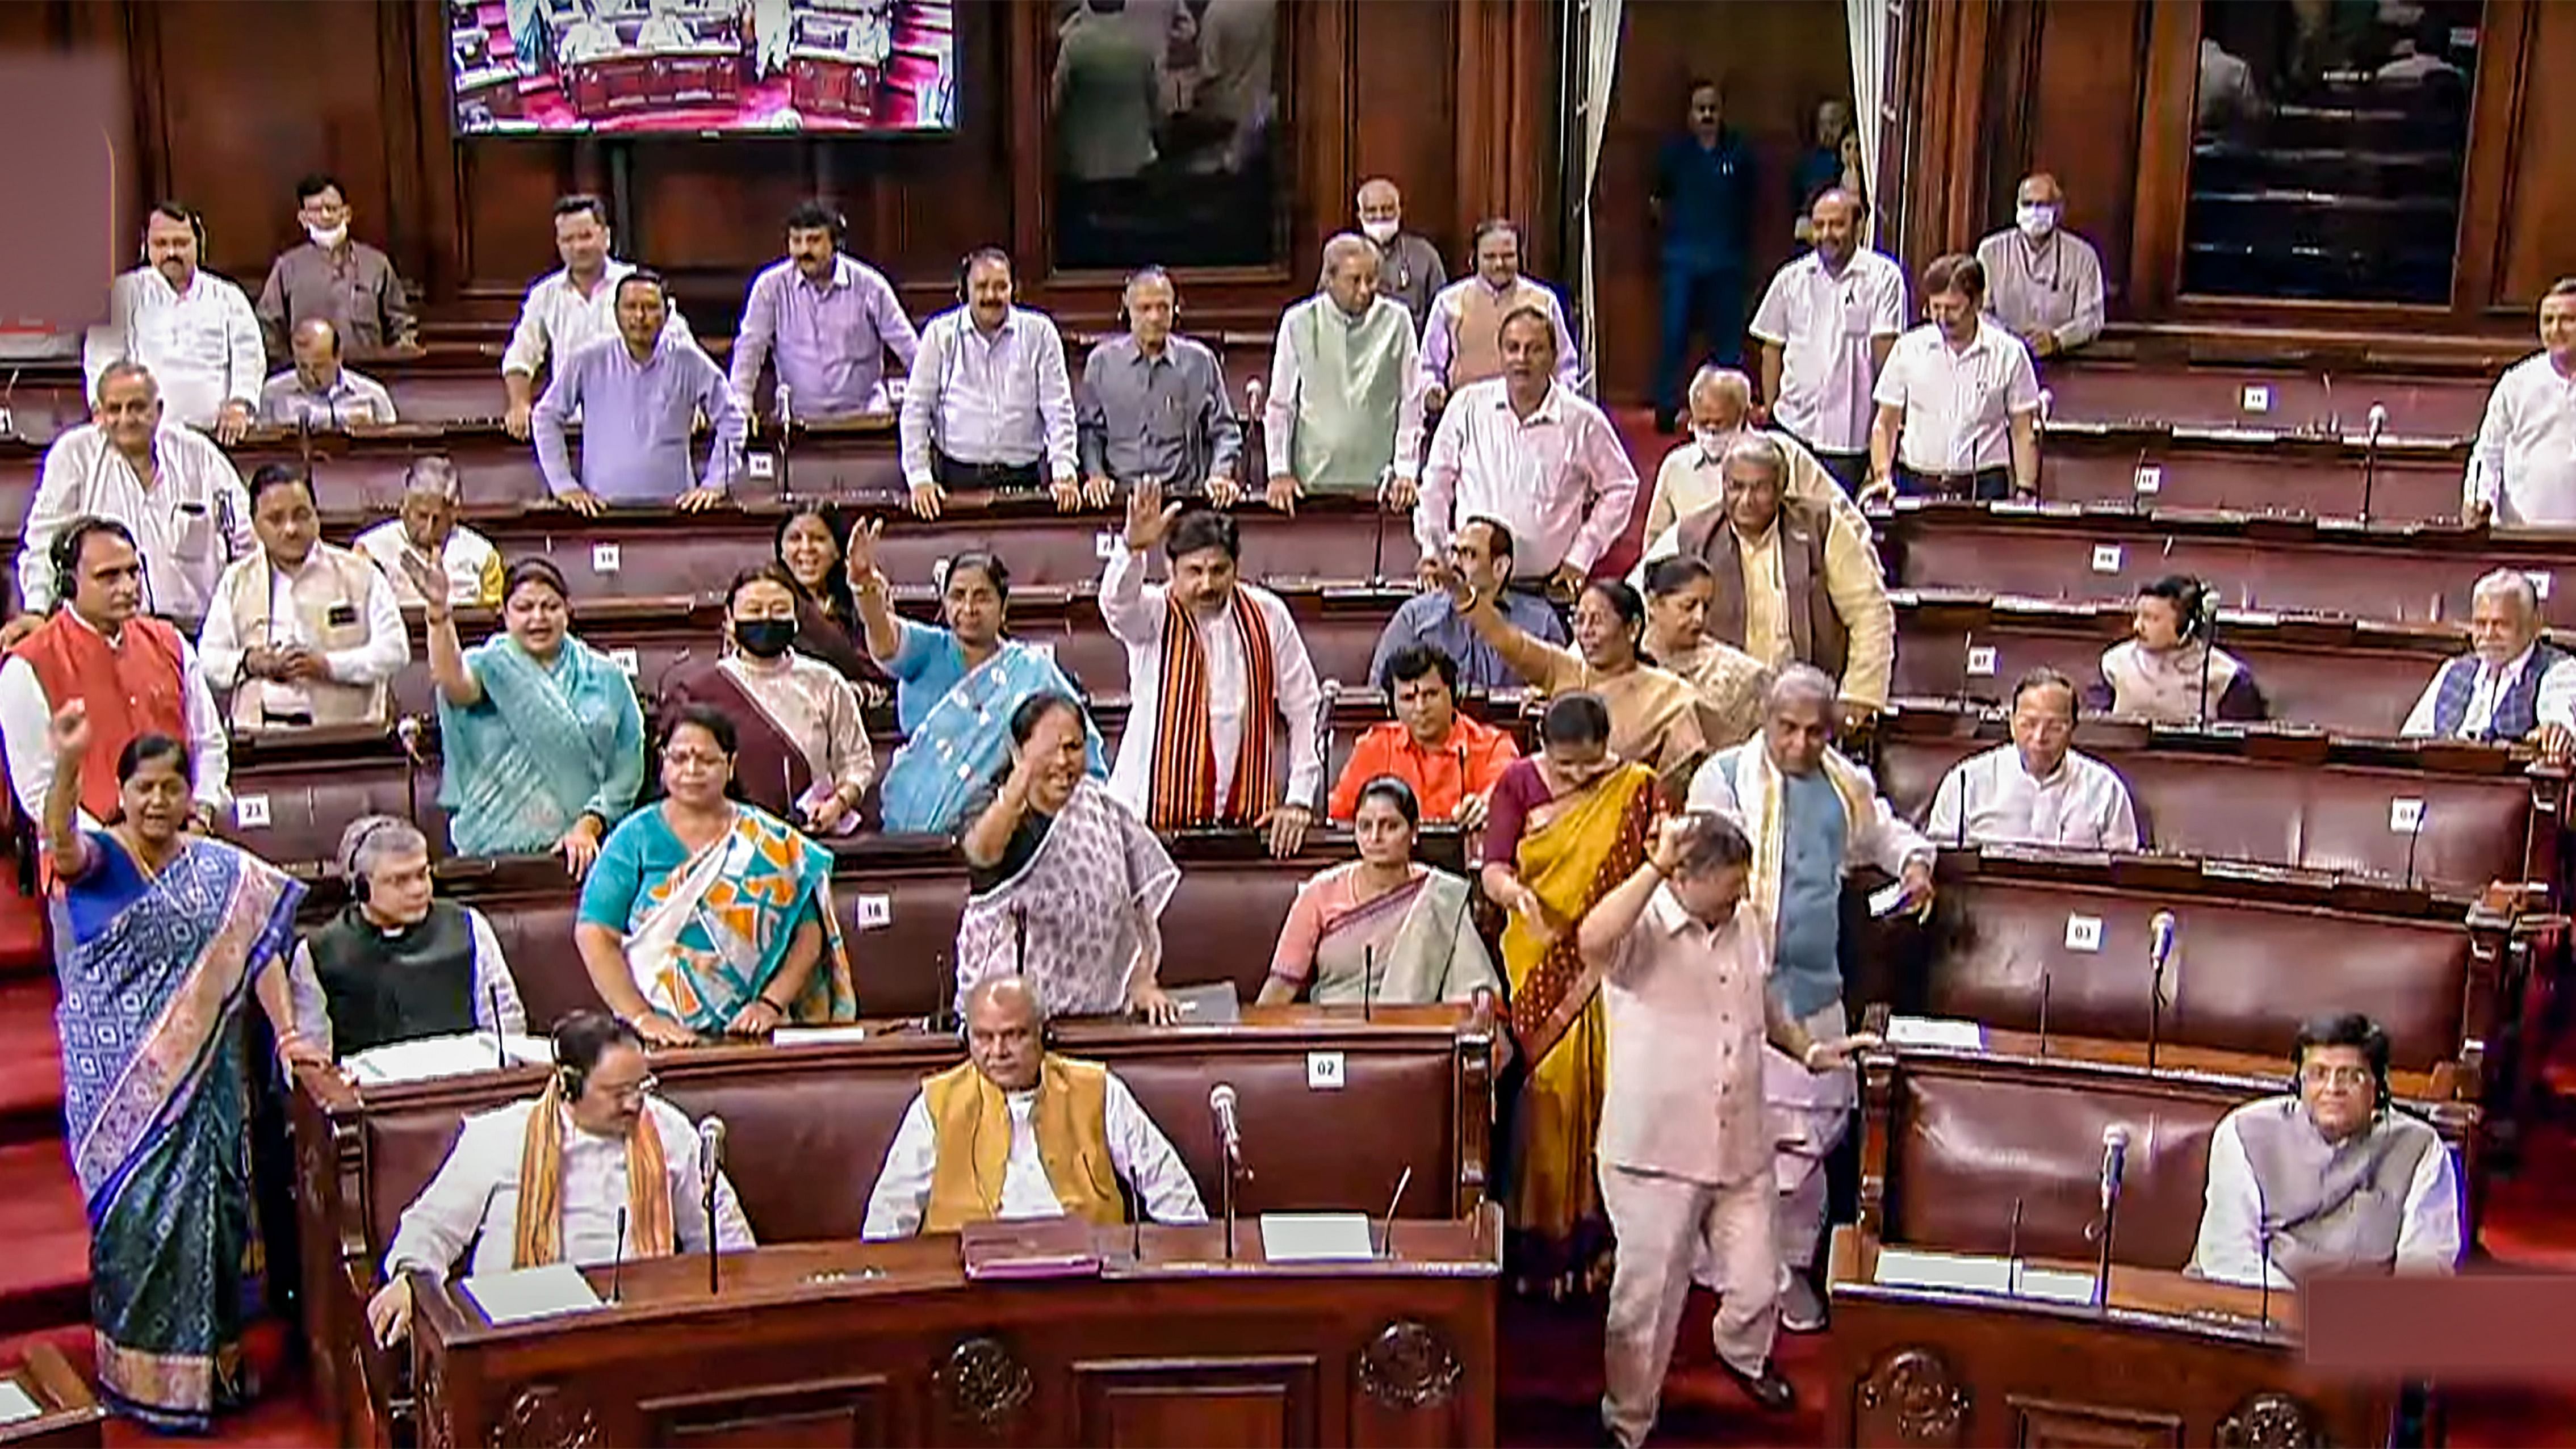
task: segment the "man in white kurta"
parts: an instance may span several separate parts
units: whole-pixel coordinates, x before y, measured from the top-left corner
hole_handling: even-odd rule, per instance
[[[2464,515],[2473,523],[2491,522],[2500,526],[2567,527],[2576,524],[2576,275],[2556,281],[2539,303],[2539,334],[2543,350],[2507,369],[2494,388],[2474,444],[2464,487]]]
[[[2070,748],[2077,712],[2077,686],[2063,673],[2043,667],[2026,673],[2015,685],[2010,722],[2013,742],[1965,759],[1946,774],[1936,790],[1924,831],[1932,840],[1957,844],[2023,844],[2086,851],[2136,851],[2141,846],[2133,802],[2125,782],[2112,767]]]
[[[1033,986],[1019,977],[990,977],[968,991],[964,1012],[969,1062],[928,1081],[907,1107],[867,1207],[861,1236],[874,1241],[950,1227],[944,1222],[925,1228],[944,1155],[952,1172],[973,1176],[969,1161],[978,1144],[942,1136],[933,1099],[957,1091],[963,1100],[988,1089],[999,1092],[1011,1129],[996,1199],[979,1203],[993,1221],[1060,1217],[1102,1184],[1072,1181],[1070,1173],[1095,1178],[1103,1166],[1116,1175],[1121,1195],[1131,1190],[1145,1215],[1164,1223],[1201,1223],[1207,1218],[1194,1181],[1169,1141],[1112,1069],[1049,1052],[1044,1033],[1044,1009]],[[1053,1090],[1082,1075],[1100,1080],[1102,1116],[1096,1125],[1052,1118],[1070,1094]],[[1068,1181],[1052,1181],[1045,1157],[1075,1143]]]
[[[204,435],[166,421],[154,374],[139,364],[125,363],[109,367],[98,384],[92,422],[66,431],[47,449],[26,518],[18,561],[19,597],[27,614],[42,614],[58,597],[49,554],[54,538],[79,516],[92,515],[117,520],[131,531],[144,562],[144,612],[185,620],[203,618],[225,567],[256,546],[246,491],[230,459]]]
[[[1198,824],[1230,823],[1267,829],[1274,855],[1294,855],[1317,808],[1324,775],[1324,697],[1292,614],[1276,594],[1238,579],[1238,534],[1231,519],[1207,510],[1181,517],[1179,505],[1163,508],[1159,486],[1142,481],[1131,490],[1123,545],[1106,566],[1099,602],[1104,621],[1127,650],[1131,712],[1107,788],[1158,831]],[[1167,671],[1197,677],[1201,720],[1166,718],[1166,711],[1191,705],[1163,698]],[[1147,554],[1159,544],[1170,559],[1171,583],[1146,584]],[[1185,624],[1192,633],[1178,671],[1168,671],[1171,629]],[[1203,735],[1204,759],[1160,758]],[[1256,678],[1251,650],[1265,648],[1271,662],[1267,678]],[[1285,730],[1285,783],[1278,786],[1278,742]]]
[[[93,398],[110,363],[129,359],[144,364],[158,378],[173,422],[217,431],[225,442],[237,441],[255,419],[266,374],[265,343],[249,299],[236,284],[199,268],[199,222],[183,208],[156,208],[146,221],[145,264],[119,276],[111,289],[110,320],[88,332],[83,351],[85,379]]]
[[[1858,493],[1866,470],[1875,377],[1908,320],[1904,273],[1894,260],[1859,245],[1860,203],[1850,193],[1834,188],[1817,197],[1809,211],[1815,249],[1783,266],[1773,278],[1747,330],[1762,346],[1762,381],[1769,423],[1805,444],[1849,492]]]
[[[390,722],[390,684],[409,660],[409,635],[390,582],[379,568],[358,553],[319,541],[320,521],[307,479],[282,464],[262,466],[252,510],[260,548],[228,568],[206,615],[198,653],[211,683],[231,693],[233,727],[241,731]]]
[[[2576,657],[2544,638],[2545,624],[2537,589],[2529,576],[2517,569],[2500,567],[2473,585],[2469,651],[2444,662],[2434,673],[2399,730],[2404,738],[2449,738],[2535,745],[2546,758],[2563,759],[2576,747]]]

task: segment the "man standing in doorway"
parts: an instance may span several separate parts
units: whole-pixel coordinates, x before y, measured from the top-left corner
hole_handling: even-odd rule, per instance
[[[1752,210],[1754,158],[1739,133],[1723,125],[1723,91],[1716,81],[1698,80],[1689,91],[1687,131],[1666,141],[1658,159],[1648,210],[1662,237],[1661,339],[1654,384],[1657,431],[1669,435],[1676,430],[1689,341],[1695,329],[1705,336],[1715,364],[1734,368],[1741,359],[1745,270]]]

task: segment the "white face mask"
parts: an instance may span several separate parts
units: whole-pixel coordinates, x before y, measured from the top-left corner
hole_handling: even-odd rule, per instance
[[[1734,432],[1711,428],[1694,428],[1693,436],[1706,457],[1712,461],[1722,459],[1725,450],[1735,436]]]
[[[2044,239],[2055,229],[2059,216],[2058,207],[2042,204],[2022,204],[2017,207],[2016,218],[2017,227],[2026,237],[2035,242]]]
[[[347,237],[347,227],[345,223],[337,227],[326,229],[309,225],[305,228],[314,244],[325,249],[335,248]]]
[[[1400,224],[1398,220],[1363,221],[1361,228],[1363,234],[1373,241],[1381,245],[1388,243],[1398,232]]]

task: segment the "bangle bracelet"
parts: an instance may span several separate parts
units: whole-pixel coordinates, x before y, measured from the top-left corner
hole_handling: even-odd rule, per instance
[[[789,1014],[789,1008],[768,997],[765,992],[758,995],[756,999],[761,1004],[768,1006],[783,1018]]]

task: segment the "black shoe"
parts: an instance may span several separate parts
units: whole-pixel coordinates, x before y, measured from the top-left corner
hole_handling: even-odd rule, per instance
[[[1766,1412],[1781,1414],[1791,1412],[1797,1403],[1793,1385],[1767,1359],[1758,1375],[1748,1375],[1721,1359],[1719,1365],[1747,1396]]]
[[[1672,436],[1678,432],[1678,413],[1671,410],[1658,409],[1655,415],[1654,428],[1659,435]]]

